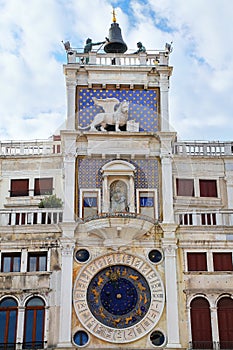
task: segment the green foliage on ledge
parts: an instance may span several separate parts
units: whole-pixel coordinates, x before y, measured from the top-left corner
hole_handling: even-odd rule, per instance
[[[38,205],[39,208],[60,208],[64,205],[63,204],[62,200],[55,195],[50,195],[42,199]]]

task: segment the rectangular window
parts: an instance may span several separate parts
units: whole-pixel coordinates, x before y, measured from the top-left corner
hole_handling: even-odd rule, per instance
[[[177,196],[194,196],[194,180],[192,179],[178,179],[177,177],[176,182]]]
[[[213,253],[213,257],[214,271],[233,271],[232,257],[232,253],[230,252],[223,252],[219,253]]]
[[[20,272],[21,258],[21,253],[2,253],[1,270],[1,272]]]
[[[139,213],[150,217],[155,218],[156,215],[155,214],[156,200],[155,191],[149,191],[151,190],[146,191],[144,190],[140,190],[138,193],[138,198],[139,204],[138,202],[139,208]]]
[[[216,180],[201,180],[200,178],[199,182],[200,190],[200,197],[217,197],[217,184]]]
[[[47,252],[29,252],[28,255],[28,259],[27,270],[28,272],[39,271],[47,271]]]
[[[188,267],[188,271],[207,271],[207,261],[206,254],[205,252],[201,252],[193,253],[189,252],[191,253],[187,253],[187,259]]]
[[[11,185],[10,196],[13,197],[24,196],[28,196],[29,194],[29,179],[13,179],[15,180],[11,180]]]
[[[87,217],[97,215],[99,210],[98,209],[98,202],[99,198],[98,196],[99,192],[93,190],[92,192],[90,191],[83,191],[82,194],[82,215],[84,218]]]
[[[53,191],[53,178],[37,178],[35,179],[34,188],[34,195],[51,195]]]

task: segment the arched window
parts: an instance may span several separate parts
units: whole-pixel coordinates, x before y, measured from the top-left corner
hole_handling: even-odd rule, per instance
[[[17,318],[18,306],[16,300],[10,297],[8,297],[3,299],[0,303],[0,344],[4,344],[4,348],[6,346],[7,349],[14,348],[15,346],[16,340]]]
[[[218,322],[219,334],[220,345],[220,349],[232,349],[233,347],[233,301],[230,297],[225,297],[220,299],[217,305]]]
[[[36,349],[40,348],[40,349],[44,347],[44,334],[45,312],[45,306],[44,302],[41,298],[37,297],[33,297],[27,301],[25,311],[24,333],[24,337],[23,346],[26,349],[30,348],[31,349]]]
[[[192,347],[195,349],[213,349],[212,335],[211,324],[210,311],[209,304],[207,300],[201,297],[196,297],[198,298],[193,299],[191,303],[191,319],[192,341]]]

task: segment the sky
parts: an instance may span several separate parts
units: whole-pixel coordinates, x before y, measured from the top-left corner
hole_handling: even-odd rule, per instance
[[[170,79],[169,102],[170,128],[175,130],[179,140],[190,140],[229,141],[233,140],[233,25],[232,17],[233,11],[233,0],[81,0],[0,0],[0,140],[23,140],[46,139],[55,133],[64,123],[66,116],[66,92],[63,66],[67,61],[62,41],[70,41],[72,47],[83,49],[86,38],[92,38],[93,42],[105,40],[112,21],[112,8],[115,8],[117,20],[121,28],[123,38],[128,47],[128,52],[136,51],[136,42],[141,41],[147,50],[164,49],[165,43],[173,42],[173,50],[169,62],[173,69],[173,74]]]

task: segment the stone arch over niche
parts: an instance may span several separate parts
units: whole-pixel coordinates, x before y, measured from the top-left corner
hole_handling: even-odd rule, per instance
[[[120,160],[115,160],[105,164],[102,168],[102,176],[103,180],[102,184],[103,190],[102,204],[103,212],[121,212],[128,211],[134,214],[135,210],[135,199],[134,182],[135,166],[126,161]],[[113,199],[114,191],[117,198],[117,202],[113,203]]]

